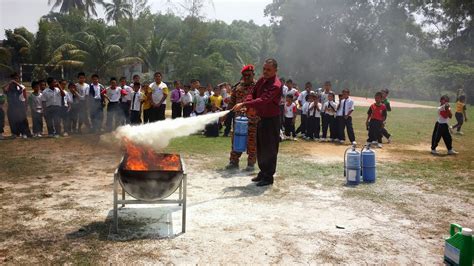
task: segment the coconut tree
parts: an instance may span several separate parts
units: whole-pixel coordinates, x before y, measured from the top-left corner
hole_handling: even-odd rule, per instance
[[[79,32],[75,41],[77,45],[70,47],[78,57],[84,57],[84,67],[90,69],[90,70],[99,74],[104,74],[108,72],[114,72],[119,67],[130,64],[131,64],[143,61],[138,57],[126,56],[123,49],[112,41],[116,36],[101,36],[101,34],[85,32]],[[81,52],[73,50],[77,47]]]
[[[13,68],[11,67],[12,61],[11,63],[12,55],[10,49],[9,49],[5,47],[0,47],[0,71],[2,72],[9,73],[13,72]]]
[[[132,15],[132,5],[126,0],[112,0],[112,3],[108,3],[106,2],[102,4],[104,5],[106,12],[106,17],[107,21],[114,21],[115,25],[118,25],[119,21],[124,18],[131,17]]]
[[[74,10],[78,10],[82,12],[88,16],[89,17],[92,13],[92,15],[97,16],[96,8],[96,4],[103,4],[103,0],[48,0],[48,5],[53,5],[51,10],[53,10],[59,7],[59,12],[62,13],[69,13],[73,11]]]

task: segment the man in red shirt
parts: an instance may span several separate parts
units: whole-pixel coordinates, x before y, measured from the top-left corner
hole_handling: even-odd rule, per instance
[[[280,101],[282,93],[282,85],[277,75],[277,71],[278,65],[276,59],[266,59],[263,68],[263,75],[251,89],[251,93],[244,102],[235,105],[232,110],[237,112],[243,107],[251,108],[255,109],[260,119],[257,126],[257,159],[260,170],[259,175],[251,180],[257,182],[257,186],[265,186],[273,184],[274,178],[273,176],[276,170],[277,156],[279,147],[280,123]]]

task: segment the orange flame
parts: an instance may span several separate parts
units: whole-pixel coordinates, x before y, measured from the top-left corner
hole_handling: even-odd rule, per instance
[[[123,141],[126,153],[126,160],[124,165],[124,169],[128,170],[137,171],[180,171],[183,169],[181,167],[180,156],[176,154],[163,154],[157,153],[150,148],[133,144],[130,140],[124,139]]]

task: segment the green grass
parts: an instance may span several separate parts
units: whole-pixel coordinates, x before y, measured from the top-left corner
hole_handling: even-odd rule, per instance
[[[474,182],[473,178],[474,166],[474,138],[470,135],[474,134],[474,124],[470,122],[464,124],[463,129],[466,135],[462,136],[453,135],[453,147],[461,153],[454,157],[441,156],[436,158],[429,154],[432,130],[437,117],[436,109],[410,108],[398,108],[390,112],[386,127],[393,136],[393,143],[389,145],[391,152],[399,159],[394,162],[379,162],[378,172],[380,177],[411,182],[425,181],[437,187],[458,187],[462,190],[474,193]],[[283,178],[292,178],[304,180],[312,180],[321,184],[331,186],[340,184],[342,179],[342,163],[318,163],[300,159],[296,147],[293,151],[290,147],[300,145],[293,142],[283,142],[280,150],[277,171]],[[219,137],[215,138],[206,138],[199,134],[173,140],[166,151],[177,152],[195,159],[205,159],[203,165],[212,169],[221,169],[227,162],[231,147],[230,138]],[[365,143],[367,132],[365,128],[366,107],[356,107],[353,117],[353,122],[357,140],[360,144]],[[440,151],[446,148],[442,140],[439,145]],[[307,145],[320,145],[315,143]],[[451,124],[456,123],[452,119]]]

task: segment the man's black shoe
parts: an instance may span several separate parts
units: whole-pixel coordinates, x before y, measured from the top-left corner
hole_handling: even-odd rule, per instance
[[[255,177],[250,180],[253,182],[259,182],[263,180],[262,177],[258,176]]]
[[[263,180],[259,182],[255,185],[258,186],[265,186],[272,185],[273,183],[273,181],[265,180]]]

